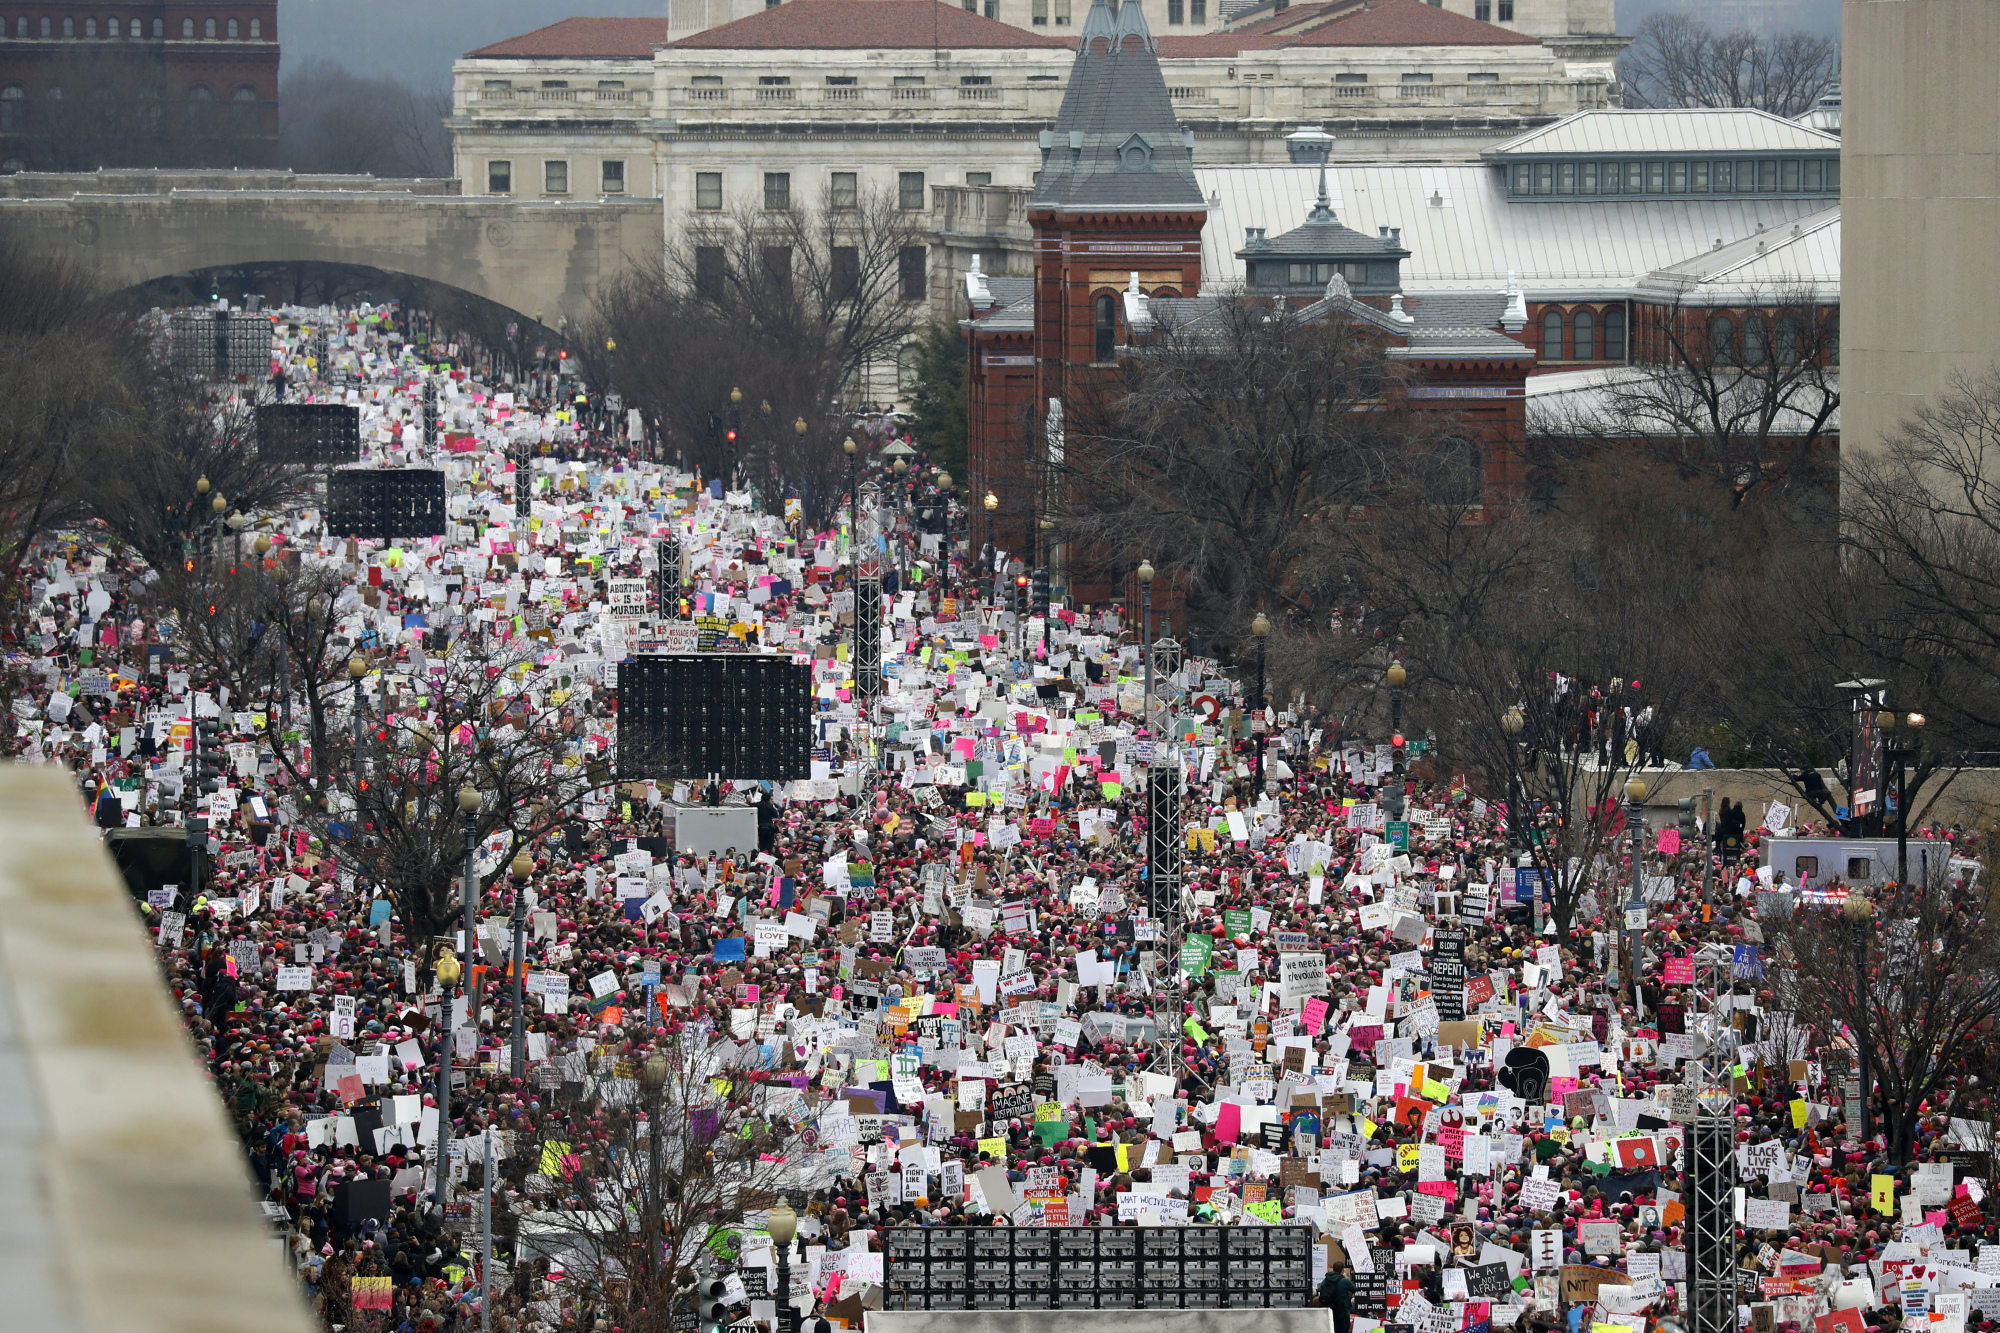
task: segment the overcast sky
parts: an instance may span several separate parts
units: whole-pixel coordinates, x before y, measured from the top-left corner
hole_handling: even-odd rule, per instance
[[[359,75],[390,75],[416,86],[445,86],[452,61],[469,50],[576,15],[633,16],[666,14],[666,0],[283,0],[280,35],[283,59],[287,67],[312,56],[340,64]]]

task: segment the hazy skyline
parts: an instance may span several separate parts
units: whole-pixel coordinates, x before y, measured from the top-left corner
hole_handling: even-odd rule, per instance
[[[279,16],[284,73],[310,57],[336,63],[357,74],[372,77],[391,76],[418,87],[444,87],[448,82],[452,62],[467,51],[574,16],[641,16],[666,14],[668,0],[284,0]]]

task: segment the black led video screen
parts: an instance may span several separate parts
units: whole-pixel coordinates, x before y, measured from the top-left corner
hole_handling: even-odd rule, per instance
[[[267,461],[318,466],[335,466],[360,462],[360,408],[351,405],[330,403],[285,403],[260,406],[256,410],[259,455]]]
[[[330,473],[327,508],[327,524],[330,535],[388,541],[409,538],[440,536],[446,532],[446,475],[437,469],[345,468]]]
[[[787,781],[810,777],[812,693],[811,667],[781,656],[714,654],[633,656],[618,665],[618,780],[701,779],[713,773],[724,779]]]

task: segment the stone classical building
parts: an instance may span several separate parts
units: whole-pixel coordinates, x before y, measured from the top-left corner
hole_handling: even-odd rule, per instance
[[[1438,7],[1537,38],[1593,38],[1601,42],[1616,33],[1612,0],[1440,0]],[[1135,0],[1153,30],[1165,37],[1202,34],[1253,25],[1289,8],[1288,0]],[[957,0],[964,10],[1013,26],[1065,35],[1074,34],[1089,6],[1081,0]],[[672,6],[672,40],[678,40],[745,18],[772,6],[775,0],[681,0]],[[1362,0],[1344,0],[1342,7],[1359,8]]]
[[[795,0],[671,42],[667,20],[576,18],[480,49],[456,62],[452,122],[458,174],[472,191],[532,198],[644,193],[669,200],[669,216],[696,207],[700,177],[721,173],[724,211],[770,172],[819,175],[794,182],[808,198],[847,170],[887,187],[918,171],[927,186],[1027,185],[1036,167],[1035,137],[1057,114],[1076,41],[1074,31],[1007,24],[934,0]],[[1620,39],[1541,39],[1414,0],[1343,0],[1293,8],[1207,36],[1167,39],[1159,56],[1172,101],[1203,162],[1283,161],[1285,134],[1308,123],[1337,135],[1339,157],[1473,157],[1482,149],[1578,110],[1611,105],[1614,85],[1610,62]]]
[[[2000,142],[1991,129],[2000,113],[2000,86],[1990,74],[2000,45],[2000,9],[1971,0],[1908,0],[1899,4],[1849,2],[1842,7],[1845,39],[1843,147],[1847,200],[1857,258],[1842,329],[1848,431],[1860,448],[1871,448],[1959,374],[1982,377],[2000,361],[2000,315],[1984,276],[1994,270],[1990,239],[2000,230]]]

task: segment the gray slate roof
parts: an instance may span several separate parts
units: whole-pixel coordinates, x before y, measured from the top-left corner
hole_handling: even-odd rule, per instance
[[[1117,211],[1205,212],[1208,204],[1193,176],[1192,149],[1185,144],[1157,61],[1156,47],[1138,3],[1121,5],[1115,17],[1105,0],[1094,0],[1079,39],[1078,52],[1054,128],[1047,134],[1043,167],[1029,207]]]
[[[1331,207],[1326,169],[1323,164],[1319,170],[1319,194],[1304,223],[1288,232],[1256,243],[1247,242],[1244,248],[1236,252],[1238,258],[1247,259],[1261,255],[1331,257],[1384,257],[1407,258],[1410,252],[1384,235],[1371,236],[1342,225]]]

